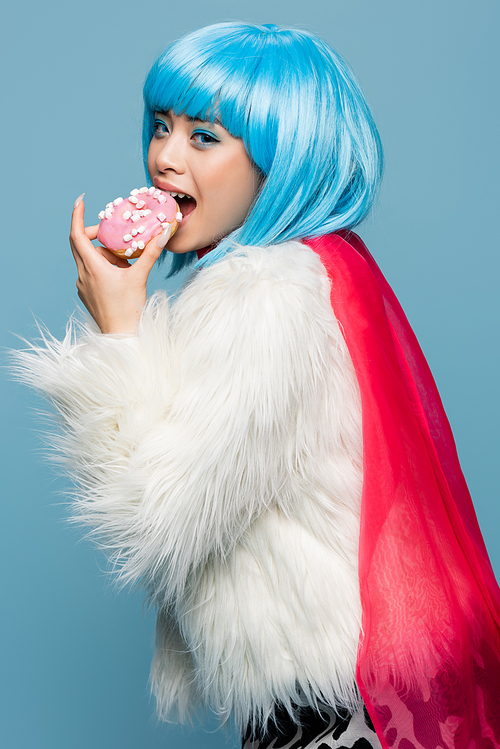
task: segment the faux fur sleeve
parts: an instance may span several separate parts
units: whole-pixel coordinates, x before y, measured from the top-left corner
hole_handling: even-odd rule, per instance
[[[278,505],[291,514],[309,478],[301,471],[314,450],[322,447],[315,443],[326,384],[331,387],[332,351],[337,350],[339,395],[352,390],[352,381],[345,377],[341,337],[329,303],[328,279],[315,253],[296,242],[267,249],[249,248],[199,272],[169,310],[165,297],[157,293],[144,310],[137,339],[114,340],[87,330],[74,344],[68,335],[63,343],[47,339],[45,346],[20,355],[26,379],[53,399],[65,427],[59,450],[77,479],[77,515],[95,529],[120,567],[123,580],[144,580],[154,596],[164,601],[174,597],[212,554],[227,555],[248,527],[267,507]],[[333,425],[331,439],[337,439]]]

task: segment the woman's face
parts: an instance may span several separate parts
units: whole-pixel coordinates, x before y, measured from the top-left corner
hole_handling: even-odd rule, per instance
[[[176,254],[204,248],[221,239],[243,223],[254,200],[259,184],[259,178],[241,140],[230,135],[221,125],[207,121],[193,120],[184,115],[178,116],[170,112],[165,113],[155,112],[155,131],[149,147],[147,163],[149,173],[154,185],[160,189],[172,193],[180,208],[183,218],[175,234],[166,248]]]

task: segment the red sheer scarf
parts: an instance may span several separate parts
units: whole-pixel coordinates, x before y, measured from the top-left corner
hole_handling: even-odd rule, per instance
[[[500,593],[494,577],[455,448],[453,437],[430,370],[396,297],[360,238],[352,233],[344,232],[306,241],[320,256],[332,283],[331,302],[342,329],[359,380],[363,419],[364,474],[359,561],[360,588],[363,611],[363,631],[358,654],[357,683],[383,746],[403,748],[492,749],[500,746]]]

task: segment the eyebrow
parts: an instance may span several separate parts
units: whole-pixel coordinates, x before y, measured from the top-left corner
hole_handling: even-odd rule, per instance
[[[224,128],[221,122],[218,118],[214,118],[213,120],[209,118],[195,117],[187,117],[192,122],[198,122],[203,123],[214,124]],[[168,112],[156,110],[153,114],[168,117]]]
[[[198,117],[194,118],[193,119],[192,117],[193,121],[198,121],[204,123],[215,124],[220,126],[223,127],[222,123],[221,122],[217,117],[213,119],[209,118],[205,118]]]

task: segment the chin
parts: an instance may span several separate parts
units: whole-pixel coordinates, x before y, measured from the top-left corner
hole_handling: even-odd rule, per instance
[[[175,254],[184,254],[195,250],[199,248],[188,241],[184,241],[175,234],[172,240],[168,244],[166,248],[169,251]]]
[[[167,246],[165,249],[173,254],[185,254],[192,251],[196,251],[195,250],[189,249],[180,249],[174,248]]]

